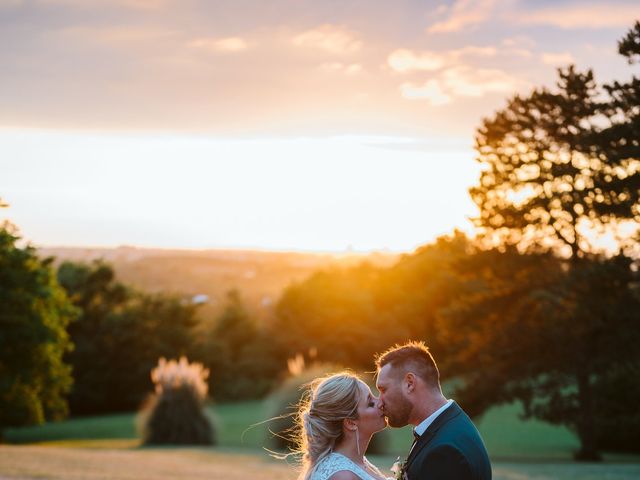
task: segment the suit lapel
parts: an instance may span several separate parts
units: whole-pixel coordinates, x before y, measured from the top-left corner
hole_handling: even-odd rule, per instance
[[[437,417],[411,449],[407,459],[405,468],[407,470],[417,455],[433,438],[439,429],[448,422],[459,415],[462,411],[455,401],[441,414]]]

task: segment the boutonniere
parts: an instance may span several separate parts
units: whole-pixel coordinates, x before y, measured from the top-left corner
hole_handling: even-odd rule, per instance
[[[407,475],[405,470],[406,466],[406,461],[401,461],[399,456],[396,461],[391,468],[391,471],[394,475],[395,480],[407,480]]]

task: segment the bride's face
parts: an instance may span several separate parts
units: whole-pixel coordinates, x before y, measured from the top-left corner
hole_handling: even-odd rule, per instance
[[[385,417],[380,407],[380,403],[378,398],[374,396],[369,387],[363,382],[360,384],[361,396],[358,406],[358,426],[361,431],[367,433],[373,433],[381,430],[386,427],[386,422]]]

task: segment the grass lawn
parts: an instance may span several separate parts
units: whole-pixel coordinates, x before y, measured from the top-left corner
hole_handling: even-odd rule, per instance
[[[542,457],[546,459],[571,459],[574,451],[579,448],[579,442],[576,436],[566,428],[555,426],[535,420],[524,421],[519,418],[521,407],[517,404],[512,404],[492,408],[480,419],[476,422],[489,451],[494,458],[519,458]]]
[[[178,478],[188,480],[235,479],[284,480],[296,478],[296,470],[282,461],[273,460],[268,455],[214,448],[132,448],[128,449],[106,448],[99,449],[91,448],[32,445],[20,446],[10,445],[0,447],[0,478],[7,480],[48,479],[83,480],[126,480],[135,479],[174,480]],[[630,480],[640,478],[640,464],[585,464],[563,463],[511,463],[495,462],[494,467],[494,480],[537,480],[550,479],[567,480],[571,479],[590,480]],[[371,460],[382,468],[389,467],[393,457],[372,457]]]
[[[278,463],[265,456],[235,453],[210,449],[180,448],[152,449],[91,449],[74,447],[40,446],[0,446],[0,476],[3,480],[32,479],[130,480],[135,479],[173,480],[177,479],[202,480],[222,479],[229,480],[243,480],[248,478],[266,480],[283,480],[295,478],[295,470],[283,463]]]
[[[567,429],[536,421],[523,421],[519,419],[520,407],[516,404],[492,408],[477,423],[492,459],[515,460],[537,459],[558,461],[570,460],[573,452],[578,446],[578,439]],[[76,441],[92,440],[98,446],[102,440],[120,440],[121,445],[137,445],[134,413],[82,418],[75,418],[59,423],[51,423],[40,426],[6,430],[5,435],[8,443],[53,443],[71,445]],[[260,449],[268,446],[269,423],[252,426],[269,418],[268,403],[260,401],[217,405],[208,408],[218,427],[219,446],[237,449]],[[390,430],[383,433],[389,436],[389,454],[397,456],[404,453],[412,441],[410,430],[406,429]],[[613,456],[609,458],[640,461],[640,457]],[[86,446],[92,442],[82,442]]]
[[[136,435],[134,414],[125,414],[73,419],[41,426],[7,430],[4,435],[9,443],[28,444],[0,446],[0,479],[60,478],[109,479],[153,478],[162,479],[234,478],[279,479],[295,478],[295,470],[284,462],[271,459],[263,447],[267,446],[268,424],[251,426],[268,418],[268,404],[258,401],[213,406],[208,410],[218,425],[219,446],[212,448],[141,448]],[[605,455],[605,462],[601,464],[579,464],[571,461],[571,453],[578,445],[577,438],[568,430],[537,422],[524,422],[518,418],[520,410],[517,404],[493,408],[477,422],[492,458],[495,480],[521,480],[566,479],[595,480],[605,479],[628,480],[640,478],[640,456]],[[403,456],[411,441],[411,432],[407,429],[385,431],[389,438],[389,455],[370,457],[382,468],[389,468],[398,455]]]

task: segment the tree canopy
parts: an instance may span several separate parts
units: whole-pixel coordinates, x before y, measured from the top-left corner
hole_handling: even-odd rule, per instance
[[[136,409],[152,389],[149,373],[160,357],[175,357],[192,353],[194,342],[193,330],[197,322],[195,316],[196,306],[189,304],[183,304],[180,299],[165,295],[154,295],[137,292],[117,281],[112,267],[99,261],[91,264],[65,262],[58,268],[58,278],[81,313],[78,320],[68,328],[76,349],[68,354],[68,360],[73,366],[75,383],[69,398],[72,414],[101,413]]]
[[[481,233],[492,243],[518,244],[521,249],[557,248],[568,256],[579,257],[595,251],[588,237],[595,232],[615,228],[620,221],[640,222],[640,82],[635,76],[630,81],[598,86],[591,70],[579,72],[572,66],[560,70],[556,91],[537,87],[529,96],[515,96],[492,117],[484,120],[477,133],[476,148],[482,172],[479,184],[470,190],[471,196],[480,209],[480,216],[474,220]],[[637,55],[640,27],[638,22],[620,44],[620,52],[631,60]]]
[[[640,356],[635,346],[640,340],[640,299],[637,274],[630,268],[631,260],[622,255],[611,258],[591,258],[569,268],[567,261],[548,253],[523,254],[511,246],[505,250],[478,251],[456,265],[458,276],[458,299],[440,312],[439,322],[441,341],[449,347],[451,354],[445,357],[444,370],[464,380],[455,394],[471,415],[480,415],[493,405],[518,400],[522,402],[525,416],[567,426],[576,432],[582,443],[580,457],[597,459],[598,437],[606,445],[619,428],[640,437],[640,423],[631,420],[633,402],[620,401],[624,396],[634,391],[635,376],[621,377],[620,371],[632,372],[640,367]],[[610,391],[606,385],[617,384],[621,389]],[[620,409],[620,405],[627,405],[629,410]]]
[[[619,408],[624,391],[612,393],[605,386],[626,384],[630,392],[636,379],[621,374],[639,369],[640,357],[633,345],[640,341],[640,311],[637,266],[629,256],[634,238],[618,236],[617,251],[601,252],[593,246],[592,238],[595,232],[619,232],[619,225],[627,221],[637,229],[640,224],[640,84],[636,76],[627,82],[598,86],[591,70],[581,73],[572,66],[560,70],[556,92],[537,87],[529,96],[515,96],[478,130],[476,149],[483,168],[478,185],[469,191],[481,212],[476,222],[485,244],[499,247],[495,250],[479,251],[457,267],[461,297],[441,314],[443,340],[459,353],[450,358],[450,365],[466,379],[459,392],[472,412],[481,413],[492,404],[519,399],[525,405],[525,415],[569,426],[578,434],[582,446],[576,457],[583,459],[598,459],[599,442],[608,443],[607,435],[597,413],[605,410],[610,422],[619,423],[630,420]],[[635,24],[618,48],[631,61],[640,51],[640,23]],[[640,422],[630,423],[631,436],[640,437]]]
[[[0,430],[7,427],[42,423],[46,420],[63,418],[68,412],[65,396],[72,384],[71,369],[63,360],[63,355],[73,349],[66,328],[76,315],[76,311],[57,281],[50,259],[41,260],[32,246],[18,247],[19,238],[11,225],[5,224],[0,227]]]
[[[209,381],[211,396],[217,400],[232,400],[262,397],[277,384],[285,364],[285,357],[279,347],[278,332],[268,331],[265,325],[261,325],[248,312],[238,291],[233,289],[227,293],[225,308],[210,327],[203,333],[198,344],[199,357],[211,370]]]

